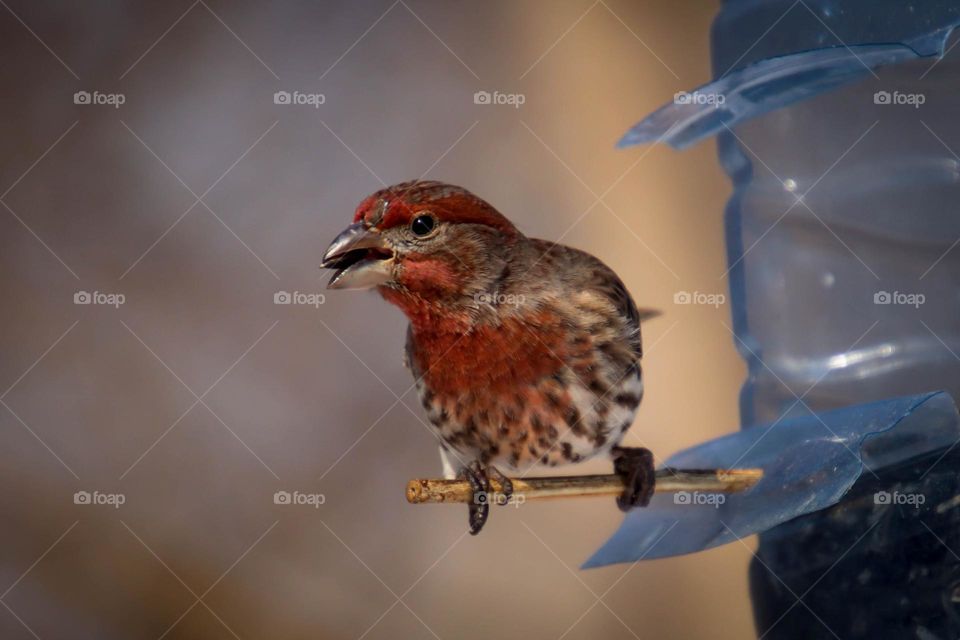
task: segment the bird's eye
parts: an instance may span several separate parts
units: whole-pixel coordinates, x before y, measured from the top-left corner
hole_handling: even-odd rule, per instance
[[[436,220],[432,215],[424,214],[416,217],[411,223],[410,227],[412,232],[419,237],[425,237],[430,235],[434,230],[436,226]]]

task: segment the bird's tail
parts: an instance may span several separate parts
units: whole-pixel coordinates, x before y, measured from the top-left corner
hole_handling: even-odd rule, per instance
[[[638,308],[638,318],[641,323],[652,319],[662,315],[662,311],[656,309],[642,308]]]

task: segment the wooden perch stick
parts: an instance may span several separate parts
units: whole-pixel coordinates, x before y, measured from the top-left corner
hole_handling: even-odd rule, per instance
[[[552,477],[511,478],[515,497],[523,496],[523,500],[585,496],[617,496],[623,491],[623,482],[620,476],[614,474]],[[710,493],[729,493],[747,490],[756,484],[763,476],[762,469],[743,469],[725,470],[719,469],[699,470],[661,469],[656,471],[655,492],[696,491]],[[406,489],[407,501],[413,504],[430,503],[467,503],[473,500],[470,484],[465,480],[427,479],[414,479],[409,482]],[[502,493],[501,483],[494,478],[490,478],[492,492]]]

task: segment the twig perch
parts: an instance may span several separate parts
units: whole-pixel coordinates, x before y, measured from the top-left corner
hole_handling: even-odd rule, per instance
[[[587,496],[615,496],[621,494],[624,485],[620,476],[614,474],[552,477],[511,478],[515,497],[523,496],[523,500]],[[714,493],[728,493],[744,491],[755,485],[763,476],[762,469],[742,469],[724,470],[720,469],[696,470],[661,469],[656,472],[655,492],[696,491]],[[467,503],[474,500],[470,484],[465,480],[427,479],[414,479],[409,482],[406,489],[407,501],[413,504],[430,503]],[[491,490],[501,494],[502,488],[498,480],[490,478]]]

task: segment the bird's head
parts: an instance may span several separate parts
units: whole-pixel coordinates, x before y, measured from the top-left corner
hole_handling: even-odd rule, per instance
[[[491,290],[504,272],[511,247],[522,236],[512,223],[487,203],[463,188],[435,181],[413,181],[387,187],[365,198],[356,209],[352,224],[335,238],[323,257],[322,267],[336,270],[328,284],[329,289],[353,289],[378,288],[384,297],[404,310],[414,323],[434,315],[469,316],[478,309],[477,296]]]

